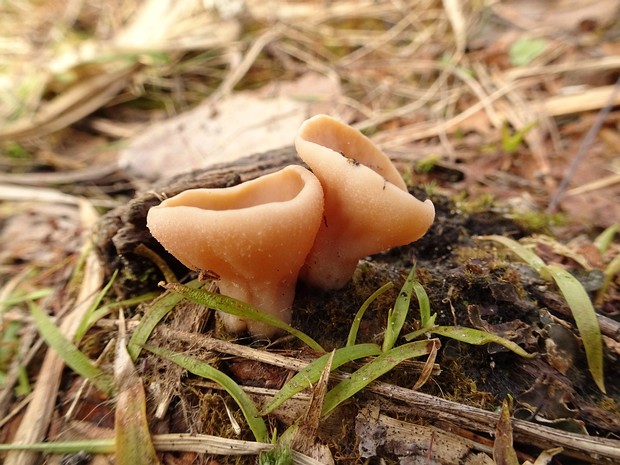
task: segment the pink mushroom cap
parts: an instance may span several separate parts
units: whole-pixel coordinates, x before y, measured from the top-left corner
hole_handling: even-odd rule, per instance
[[[169,252],[190,269],[212,272],[219,276],[220,293],[250,304],[287,322],[291,322],[291,310],[298,274],[313,243],[323,216],[323,194],[320,183],[312,173],[299,166],[289,166],[277,172],[229,188],[213,189],[191,189],[165,200],[158,206],[151,208],[147,216],[147,225],[151,233]],[[273,335],[277,329],[261,323],[245,320],[231,315],[221,314],[225,325],[231,332],[241,332],[247,329],[252,335],[266,337]]]
[[[351,279],[360,258],[415,241],[425,234],[434,221],[435,209],[430,199],[422,202],[408,192],[404,181],[388,157],[366,137],[351,127],[327,115],[318,115],[305,121],[300,128],[295,141],[298,154],[308,165],[321,183],[325,198],[324,218],[300,276],[307,284],[327,289],[341,288]]]

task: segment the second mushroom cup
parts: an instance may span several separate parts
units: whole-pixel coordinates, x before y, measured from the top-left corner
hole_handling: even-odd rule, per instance
[[[165,200],[158,206],[151,208],[147,217],[147,225],[151,233],[169,252],[190,269],[213,272],[219,276],[220,293],[250,304],[289,323],[298,274],[312,246],[323,218],[324,204],[322,187],[316,177],[306,169],[299,166],[289,166],[281,170],[230,188],[212,189],[192,189]],[[229,331],[238,333],[246,330],[254,336],[269,337],[276,333],[277,329],[258,322],[245,320],[231,315],[221,314],[222,320]]]
[[[389,158],[365,136],[353,128],[329,116],[317,115],[305,121],[298,132],[295,143],[298,154],[308,165],[320,181],[325,195],[325,213],[314,245],[300,274],[301,279],[313,286],[325,289],[337,289],[342,287],[351,279],[360,258],[416,241],[427,232],[434,220],[435,212],[433,203],[429,200],[422,202],[409,193],[405,183]]]

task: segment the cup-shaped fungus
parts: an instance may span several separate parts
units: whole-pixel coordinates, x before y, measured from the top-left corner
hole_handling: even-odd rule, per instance
[[[191,189],[165,200],[159,205],[150,209],[147,218],[147,225],[152,234],[169,252],[190,269],[214,272],[219,278],[220,293],[250,304],[287,322],[291,321],[291,310],[298,274],[313,243],[323,216],[323,193],[320,183],[312,173],[299,166],[289,166],[277,172],[229,188],[213,189]],[[267,338],[278,330],[264,324],[221,313],[226,329],[237,333],[246,330],[253,335]]]
[[[321,183],[325,198],[324,218],[313,247],[300,274],[301,279],[311,285],[327,289],[342,288],[352,276],[359,260],[366,256],[415,241],[425,234],[433,222],[435,213],[433,204],[429,199],[423,202],[408,193],[406,184],[388,157],[366,137],[351,127],[325,115],[318,115],[305,121],[300,128],[295,140],[296,149],[300,157],[307,163]]]

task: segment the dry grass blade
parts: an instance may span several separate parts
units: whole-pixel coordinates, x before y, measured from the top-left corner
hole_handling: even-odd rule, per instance
[[[8,185],[0,185],[0,199],[4,201],[17,201],[40,202],[60,204],[77,205],[79,204],[79,198],[68,194],[65,194],[54,189],[39,188]]]
[[[117,341],[114,369],[114,376],[118,391],[115,412],[115,462],[119,465],[159,465],[160,463],[150,435],[146,410],[146,398],[142,381],[137,372],[127,351],[124,319],[121,312],[121,317],[119,321],[119,335]]]
[[[419,390],[430,378],[433,373],[435,366],[435,361],[440,348],[436,345],[434,345],[431,350],[427,359],[425,362],[419,377],[418,379],[412,388],[414,390]]]
[[[457,53],[453,60],[457,62],[464,54],[467,43],[466,29],[467,23],[463,13],[463,3],[459,0],[443,0],[444,9],[448,17],[453,30],[454,31]]]
[[[322,463],[333,464],[334,461],[329,448],[317,441],[317,433],[320,424],[323,401],[326,394],[335,351],[332,351],[321,375],[315,386],[313,387],[312,400],[309,405],[307,414],[300,420],[298,424],[293,425],[285,434],[291,432],[292,436],[290,443],[292,449],[305,455],[319,459]]]
[[[522,78],[542,75],[547,76],[554,74],[559,74],[577,71],[597,71],[602,72],[616,69],[620,69],[620,56],[604,56],[592,59],[589,59],[578,62],[571,61],[557,64],[556,63],[538,66],[513,68],[506,71],[505,75],[508,80],[514,80]]]
[[[32,117],[20,119],[15,123],[7,126],[0,130],[0,140],[12,140],[45,135],[63,128],[75,122],[88,115],[109,101],[122,89],[127,85],[129,76],[133,71],[134,67],[125,67],[120,70],[99,75],[81,82],[53,100],[41,105],[40,110]]]
[[[277,25],[269,29],[255,40],[239,64],[233,67],[233,68],[216,91],[208,98],[212,104],[224,96],[229,94],[233,89],[245,75],[254,63],[261,52],[269,43],[279,37],[282,33],[284,29],[281,25]]]
[[[600,109],[609,104],[612,106],[620,105],[620,95],[613,96],[614,92],[615,86],[611,85],[609,86],[602,86],[584,90],[580,92],[566,95],[559,95],[548,98],[542,102],[541,107],[549,116],[562,116],[585,111],[590,111]]]
[[[501,465],[519,465],[520,463],[517,457],[516,452],[513,447],[513,438],[511,420],[508,403],[505,399],[502,404],[502,407],[498,423],[497,424],[493,449],[493,458],[496,464]]]
[[[568,197],[582,194],[598,190],[607,188],[620,183],[620,174],[614,174],[599,180],[576,187],[572,189],[566,191],[564,197]]]
[[[66,194],[57,190],[51,188],[47,188],[20,186],[16,186],[8,184],[0,184],[0,200],[7,201],[33,202],[55,204],[80,205],[83,199],[79,197],[70,194]],[[101,199],[92,199],[91,204],[98,207],[106,207],[111,208],[117,205],[117,201]]]
[[[118,164],[114,162],[107,165],[102,165],[91,166],[81,169],[77,169],[69,171],[62,171],[43,173],[39,172],[33,173],[0,173],[0,183],[6,183],[14,185],[36,186],[69,184],[99,180],[111,175],[118,171]],[[2,189],[10,187],[0,184],[0,198],[2,198]]]
[[[202,434],[178,433],[180,434],[161,434],[152,436],[153,443],[158,451],[185,452],[192,452],[211,455],[240,456],[247,455],[256,455],[274,448],[272,444],[231,439]],[[29,447],[31,451],[65,454],[76,454],[87,451],[93,454],[111,454],[115,451],[114,439],[110,438],[103,439],[70,441],[66,442],[52,442],[36,443],[31,446],[23,445],[0,444],[0,449],[4,451],[9,450],[24,450]],[[293,463],[299,465],[324,465],[323,463],[296,451],[292,451]]]
[[[392,3],[384,0],[342,0],[331,5],[311,2],[283,1],[279,2],[277,8],[272,4],[263,0],[250,0],[246,2],[248,11],[256,20],[271,22],[279,21],[288,22],[305,22],[310,26],[331,19],[338,19],[366,17],[370,17],[381,14],[390,9]]]

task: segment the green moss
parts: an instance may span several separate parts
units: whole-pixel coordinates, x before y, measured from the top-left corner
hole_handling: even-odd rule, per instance
[[[544,211],[530,211],[526,212],[514,212],[509,215],[508,216],[525,229],[526,229],[532,232],[545,233],[549,233],[551,228],[564,225],[566,223],[564,215],[560,213],[551,214]]]
[[[415,167],[415,172],[423,174],[428,173],[432,171],[439,162],[441,158],[438,154],[431,154],[416,162]]]
[[[495,201],[495,197],[489,192],[473,198],[468,197],[466,193],[462,193],[454,198],[454,203],[461,212],[468,213],[484,212],[489,210],[493,205]]]

